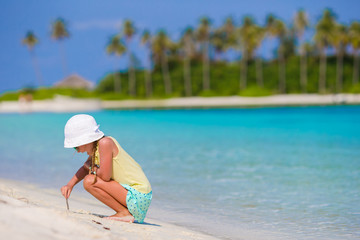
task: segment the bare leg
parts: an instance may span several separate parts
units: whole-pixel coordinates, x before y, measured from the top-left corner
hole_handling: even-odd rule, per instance
[[[97,180],[95,184],[93,184],[95,175],[87,175],[84,179],[83,184],[85,189],[96,198],[103,203],[113,209],[117,213],[109,217],[111,219],[121,221],[130,222],[134,222],[134,217],[130,213],[127,208],[126,199],[127,193],[128,191],[117,182],[112,180],[108,182],[103,181],[101,178],[97,177]]]

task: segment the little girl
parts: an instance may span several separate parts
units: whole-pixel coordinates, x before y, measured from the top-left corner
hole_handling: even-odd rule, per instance
[[[79,182],[84,179],[83,184],[85,189],[96,198],[114,210],[116,213],[107,219],[129,222],[143,222],[152,198],[152,193],[151,186],[140,165],[129,155],[123,150],[119,144],[113,137],[105,136],[103,132],[99,130],[99,126],[91,115],[80,114],[72,117],[67,121],[64,131],[65,135],[64,148],[75,148],[77,152],[86,152],[89,156],[86,162],[79,169],[69,182],[61,188],[62,195],[68,199],[74,186]]]

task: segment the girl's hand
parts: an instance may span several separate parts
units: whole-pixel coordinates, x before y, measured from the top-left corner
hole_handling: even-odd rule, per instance
[[[61,190],[62,195],[66,198],[64,199],[68,199],[70,196],[72,189],[73,188],[67,185],[66,185],[62,187]]]

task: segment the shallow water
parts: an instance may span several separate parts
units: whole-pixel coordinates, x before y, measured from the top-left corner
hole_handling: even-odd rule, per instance
[[[96,119],[105,134],[115,137],[126,151],[140,163],[152,184],[154,194],[153,205],[149,215],[182,225],[220,237],[235,239],[248,230],[254,231],[258,229],[278,237],[297,239],[360,239],[360,106],[333,106],[329,107],[311,107],[236,109],[105,111],[91,113]],[[0,176],[39,184],[43,186],[59,188],[68,181],[86,158],[84,154],[74,154],[73,150],[63,149],[63,127],[72,114],[37,113],[33,114],[0,114],[0,141],[1,161]]]

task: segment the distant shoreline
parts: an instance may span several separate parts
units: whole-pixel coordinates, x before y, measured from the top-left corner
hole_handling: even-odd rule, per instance
[[[122,100],[104,101],[97,99],[80,99],[63,96],[58,96],[53,99],[39,101],[37,100],[29,102],[17,101],[8,101],[0,102],[0,113],[15,113],[38,112],[87,112],[104,110],[139,109],[177,109],[200,108],[223,108],[236,107],[240,108],[244,107],[259,107],[282,106],[301,106],[324,105],[353,105],[360,104],[360,94],[331,94],[327,95],[311,94],[289,94],[285,95],[276,95],[261,97],[242,97],[238,96],[220,97],[188,97],[153,100]]]
[[[332,95],[304,94],[291,94],[287,95],[275,95],[263,97],[242,97],[238,96],[220,97],[199,97],[175,98],[160,100],[132,100],[110,101],[103,101],[102,105],[104,109],[161,109],[166,108],[171,109],[204,108],[215,108],[244,107],[260,107],[283,106],[297,106],[320,105],[351,105],[360,104],[360,94],[342,94]]]

